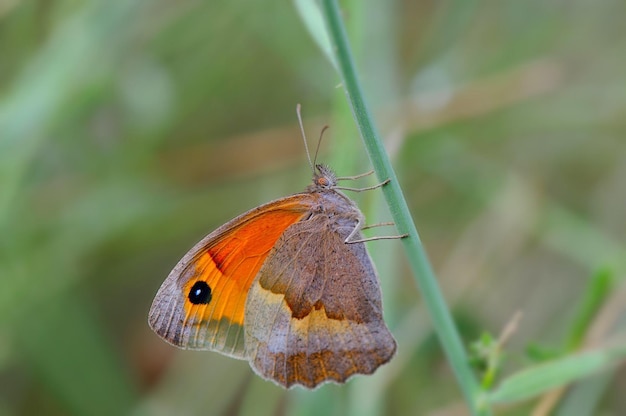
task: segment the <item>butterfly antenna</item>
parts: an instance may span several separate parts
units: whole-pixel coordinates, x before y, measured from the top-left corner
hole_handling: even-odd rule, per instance
[[[301,132],[302,137],[304,142],[304,145],[309,163],[314,174],[315,172],[315,168],[312,160],[310,154],[306,137],[303,125],[301,113],[301,104],[298,103],[296,109],[299,124]],[[318,147],[319,149],[319,144]]]
[[[316,162],[320,147],[324,133],[329,127],[328,125],[324,125],[320,133],[314,158],[313,163],[315,164]]]

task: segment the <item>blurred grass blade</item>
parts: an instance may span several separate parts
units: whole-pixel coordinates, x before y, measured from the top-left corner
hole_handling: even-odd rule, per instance
[[[339,70],[335,56],[332,49],[332,45],[324,24],[324,20],[319,7],[315,0],[294,0],[295,5],[301,19],[305,24],[309,32],[318,46],[337,71]]]
[[[528,368],[517,373],[503,380],[497,388],[489,394],[489,402],[494,403],[508,403],[528,399],[558,387],[563,386],[575,381],[594,374],[613,365],[626,358],[626,346],[612,348],[567,356],[567,357]]]
[[[611,270],[605,269],[601,269],[593,275],[588,284],[587,288],[583,291],[584,297],[578,305],[578,310],[574,319],[568,332],[565,348],[566,351],[571,351],[579,348],[586,334],[598,311],[603,305],[607,298],[611,293],[614,278]]]

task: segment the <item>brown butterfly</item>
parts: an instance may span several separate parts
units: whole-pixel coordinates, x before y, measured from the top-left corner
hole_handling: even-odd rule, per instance
[[[315,164],[313,182],[305,192],[282,198],[253,209],[224,224],[197,243],[173,269],[158,291],[149,313],[149,324],[156,333],[168,342],[186,349],[213,350],[232,357],[248,360],[255,373],[286,388],[296,384],[311,388],[328,381],[343,383],[353,374],[371,374],[394,355],[397,344],[383,320],[380,288],[376,272],[360,233],[365,218],[353,201],[339,191],[335,174],[326,166]]]

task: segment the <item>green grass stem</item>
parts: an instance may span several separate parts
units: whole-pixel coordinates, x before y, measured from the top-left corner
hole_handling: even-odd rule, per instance
[[[403,239],[403,244],[408,256],[409,262],[426,305],[431,315],[435,329],[471,410],[474,415],[489,415],[490,410],[481,406],[482,392],[469,365],[466,352],[446,303],[443,297],[424,248],[422,244],[396,176],[381,140],[373,119],[367,107],[357,75],[345,29],[336,0],[323,0],[321,9],[325,20],[343,83],[354,117],[379,180],[390,179],[390,183],[383,187],[383,192],[398,231],[402,234],[408,234],[408,238]]]

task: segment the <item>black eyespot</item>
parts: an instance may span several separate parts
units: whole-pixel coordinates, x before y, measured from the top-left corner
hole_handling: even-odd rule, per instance
[[[189,292],[188,297],[189,301],[194,304],[207,304],[211,302],[212,296],[211,289],[207,283],[203,281],[197,281],[192,287]]]

